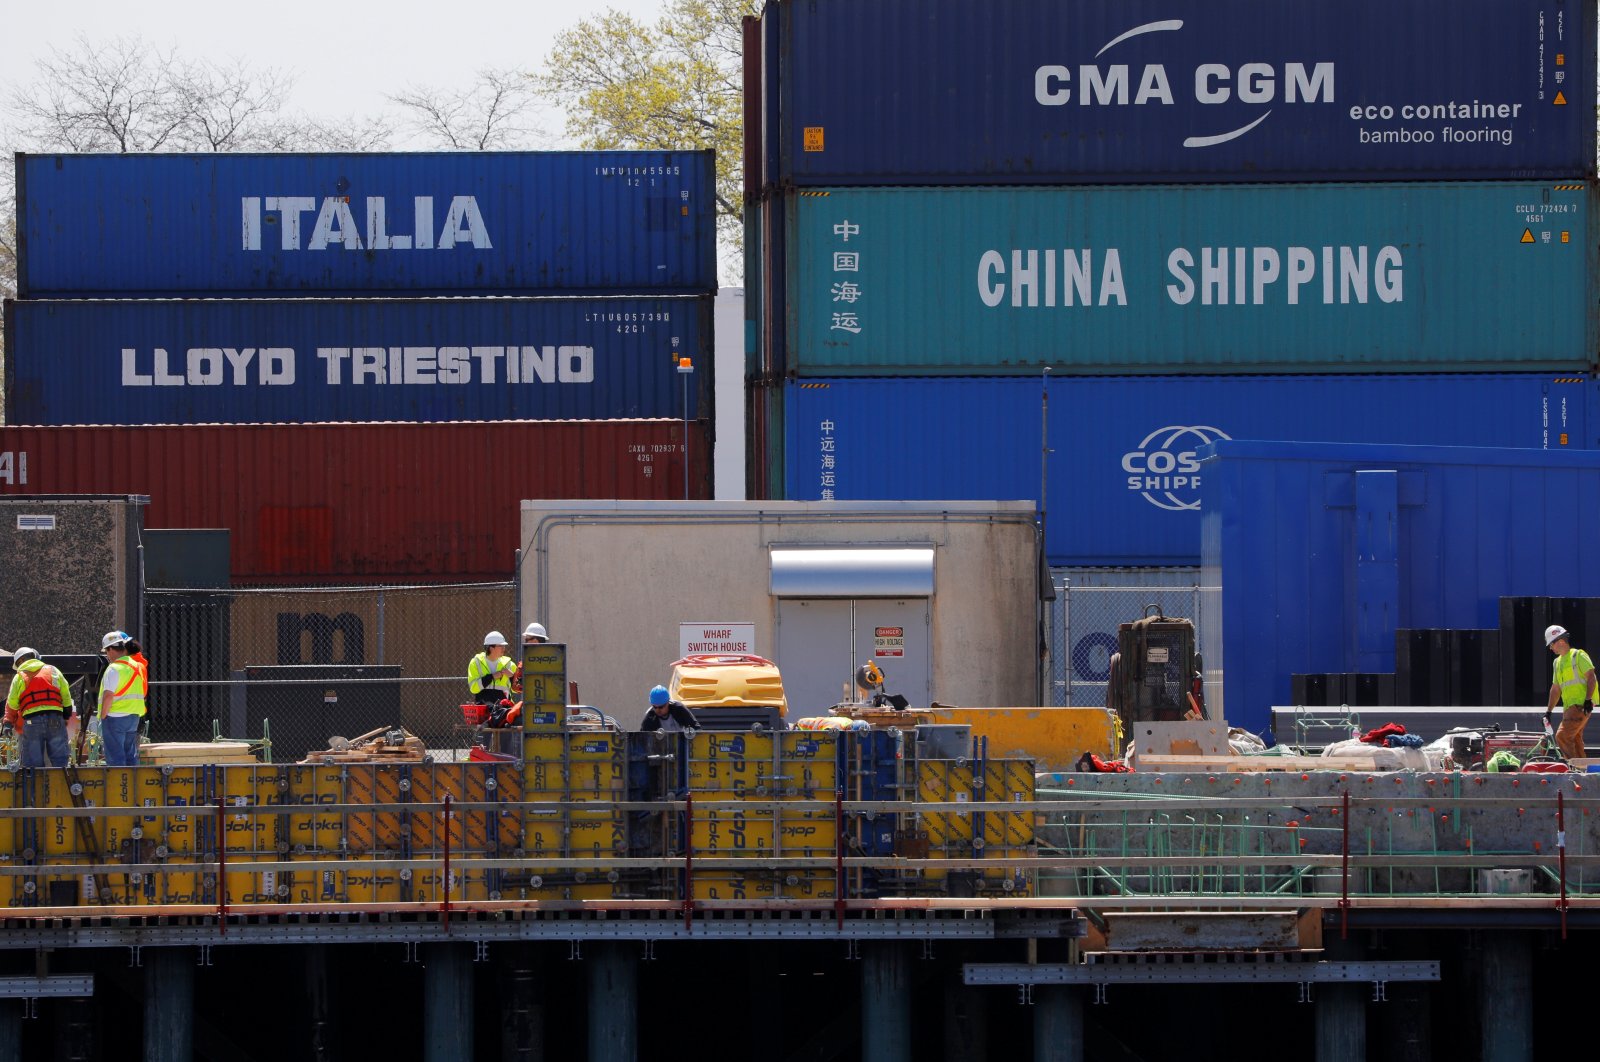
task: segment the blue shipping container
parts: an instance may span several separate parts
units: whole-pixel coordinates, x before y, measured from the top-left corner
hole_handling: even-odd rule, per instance
[[[698,371],[689,376],[689,417],[710,416],[711,296],[696,297],[547,299],[18,301],[6,303],[7,422],[28,425],[427,421],[682,418],[686,377],[677,372],[676,358],[689,355]]]
[[[1396,629],[1481,629],[1500,626],[1500,596],[1600,597],[1600,568],[1585,562],[1581,530],[1600,493],[1600,453],[1245,442],[1223,442],[1201,455],[1204,553],[1200,623],[1206,631],[1208,679],[1220,672],[1222,690],[1208,689],[1208,703],[1222,704],[1229,723],[1265,734],[1271,705],[1290,705],[1292,673],[1393,672]],[[1542,690],[1527,690],[1528,704],[1542,703]]]
[[[923,378],[806,380],[786,387],[783,479],[789,500],[1040,499],[1042,465],[1048,469],[1044,497],[1048,560],[1055,566],[1188,566],[1199,565],[1202,483],[1197,454],[1206,444],[1223,439],[1363,442],[1600,450],[1600,383],[1588,378],[1512,375],[1216,377],[1074,377],[1048,380],[1048,439],[1041,439],[1046,384],[1039,378]]]
[[[764,89],[779,99],[783,125],[768,130],[767,181],[810,185],[973,183],[1581,178],[1595,173],[1595,0],[1302,0],[1085,0],[785,0],[768,5],[765,20],[780,38],[776,89],[769,50]]]
[[[374,293],[407,294],[706,293],[716,288],[714,171],[711,151],[631,152],[247,155],[18,155],[16,164],[19,231],[18,290],[25,297],[116,297],[181,294],[290,296]]]
[[[1042,366],[1079,373],[1266,372],[1585,371],[1600,344],[1595,308],[1596,254],[1591,185],[1455,184],[1215,186],[1072,189],[866,189],[800,193],[790,200],[786,368],[800,376],[1037,373]]]

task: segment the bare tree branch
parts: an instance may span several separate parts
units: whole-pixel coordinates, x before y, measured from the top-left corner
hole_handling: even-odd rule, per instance
[[[429,86],[414,86],[386,98],[404,110],[410,132],[428,146],[457,150],[483,150],[521,148],[544,137],[525,117],[535,101],[534,85],[527,75],[516,71],[480,70],[471,88],[453,91]]]

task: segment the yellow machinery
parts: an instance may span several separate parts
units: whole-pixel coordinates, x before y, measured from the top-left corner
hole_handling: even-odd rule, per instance
[[[780,671],[771,660],[751,654],[694,654],[675,661],[668,687],[670,696],[686,705],[707,729],[746,729],[751,723],[760,723],[771,729],[779,729],[788,709]]]
[[[865,708],[850,709],[849,716],[865,720],[877,726],[913,727],[918,724],[970,724],[973,738],[987,738],[991,756],[1033,759],[1040,771],[1070,771],[1086,751],[1108,759],[1119,757],[1116,714],[1104,708],[1044,707],[991,707],[961,708],[936,705],[932,708],[901,711]]]

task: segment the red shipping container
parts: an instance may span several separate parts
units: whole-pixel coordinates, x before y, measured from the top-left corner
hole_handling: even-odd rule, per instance
[[[524,499],[684,499],[684,424],[678,420],[439,423],[0,427],[0,494],[148,494],[147,529],[228,528],[233,578],[239,582],[418,580],[453,581],[511,578],[520,532],[519,502]],[[689,425],[690,498],[711,498],[710,439],[704,423]]]

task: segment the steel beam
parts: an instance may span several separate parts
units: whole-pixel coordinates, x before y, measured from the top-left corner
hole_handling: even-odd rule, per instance
[[[92,975],[54,975],[42,977],[0,977],[0,999],[87,997],[93,995],[94,979]]]
[[[1350,962],[1256,961],[1238,962],[1175,962],[1170,961],[1067,964],[964,964],[964,982],[970,985],[1095,985],[1128,984],[1313,983],[1383,983],[1401,981],[1439,981],[1440,969],[1438,961]]]
[[[76,926],[9,926],[0,930],[0,950],[194,946],[221,947],[252,944],[373,944],[378,943],[592,941],[785,941],[801,939],[846,941],[955,939],[1060,938],[1082,935],[1082,922],[1072,918],[1014,919],[939,917],[935,918],[847,919],[841,927],[833,916],[796,918],[698,918],[687,928],[680,919],[615,918],[606,920],[579,918],[496,921],[453,920],[448,934],[439,923],[394,921],[230,923],[224,936],[214,924],[134,925],[92,922]]]

